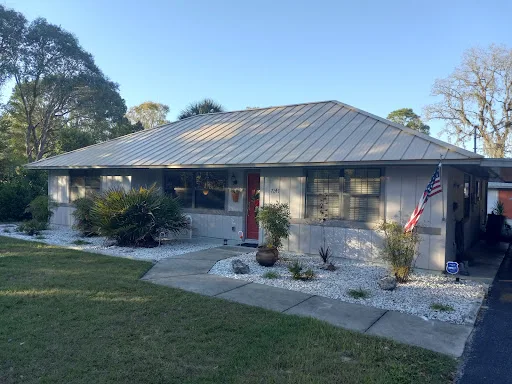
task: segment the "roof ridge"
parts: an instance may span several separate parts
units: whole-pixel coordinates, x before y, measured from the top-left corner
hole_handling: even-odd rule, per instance
[[[471,152],[463,148],[461,148],[449,143],[418,131],[394,122],[371,113],[360,109],[339,101],[334,100],[334,102],[347,108],[353,109],[354,111],[383,122],[391,126],[399,129],[408,134],[419,137],[428,141],[447,148],[449,152],[451,150],[461,154],[470,158],[484,158],[484,156]]]
[[[249,111],[253,111],[269,109],[276,108],[282,108],[293,107],[303,105],[307,105],[327,103],[331,102],[334,103],[340,103],[335,100],[323,100],[325,101],[307,102],[299,103],[284,105],[276,105],[265,107],[248,108],[237,110],[230,111],[214,112],[210,113],[193,115],[183,119],[176,121],[183,121],[204,115],[212,115],[230,113]]]

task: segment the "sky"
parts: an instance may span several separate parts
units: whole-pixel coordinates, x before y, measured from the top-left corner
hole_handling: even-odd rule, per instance
[[[119,84],[121,94],[129,107],[148,100],[167,104],[170,108],[169,119],[173,120],[188,103],[208,97],[220,102],[227,110],[233,110],[327,100],[337,100],[383,117],[393,110],[408,107],[421,115],[424,106],[437,100],[429,94],[435,79],[447,77],[460,62],[464,50],[476,46],[486,46],[492,43],[510,46],[512,1],[501,0],[487,1],[364,1],[281,1],[277,0],[239,1],[89,0],[0,0],[2,4],[21,12],[30,20],[41,16],[75,34],[84,48],[94,55],[97,64],[109,78]],[[433,136],[437,137],[444,124],[430,121]]]

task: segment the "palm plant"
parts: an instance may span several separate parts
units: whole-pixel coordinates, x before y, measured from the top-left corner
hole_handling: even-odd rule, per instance
[[[211,99],[207,98],[200,101],[189,104],[185,109],[180,112],[178,119],[181,120],[193,116],[203,114],[213,113],[218,112],[224,112],[224,107],[220,104]]]

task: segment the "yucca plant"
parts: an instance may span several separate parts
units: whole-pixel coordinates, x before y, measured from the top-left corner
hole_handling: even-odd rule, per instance
[[[132,189],[128,191],[121,189],[112,189],[95,198],[91,213],[92,222],[99,234],[117,241],[120,246],[153,246],[158,243],[154,240],[162,230],[176,233],[188,227],[188,223],[182,212],[178,200],[160,193],[159,189],[154,185],[149,188]]]

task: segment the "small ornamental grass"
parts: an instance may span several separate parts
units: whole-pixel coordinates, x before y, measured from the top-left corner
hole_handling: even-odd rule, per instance
[[[412,264],[418,253],[418,246],[420,239],[418,235],[415,231],[404,233],[404,227],[395,222],[386,222],[381,224],[379,228],[384,234],[384,244],[382,252],[384,258],[391,266],[392,272],[399,283],[404,283],[409,280],[409,276],[412,270]]]
[[[92,244],[91,242],[79,239],[72,241],[73,246],[74,245],[87,245]]]
[[[361,288],[357,289],[351,289],[347,291],[347,294],[351,297],[355,299],[366,299],[370,297],[370,292]]]
[[[433,303],[430,305],[430,309],[441,312],[453,312],[454,310],[454,308],[452,306],[443,304],[441,303]]]
[[[280,276],[277,272],[273,271],[268,271],[263,274],[262,277],[268,279],[278,279]]]
[[[299,261],[296,261],[288,267],[289,270],[292,275],[292,279],[297,280],[301,280],[305,281],[307,280],[311,280],[315,278],[315,274],[313,270],[310,268],[304,271],[303,272],[304,267],[302,265]]]

